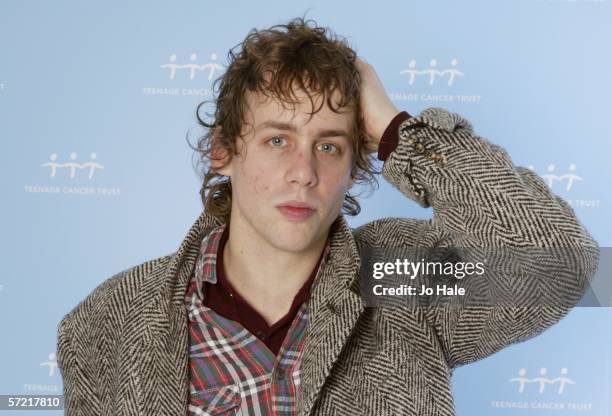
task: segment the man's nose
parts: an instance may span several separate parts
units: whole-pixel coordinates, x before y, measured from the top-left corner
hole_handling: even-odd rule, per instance
[[[294,156],[287,160],[288,166],[286,178],[289,183],[295,183],[301,186],[311,187],[316,185],[318,181],[316,166],[317,162],[315,156],[312,152],[305,150],[301,150],[296,152]]]

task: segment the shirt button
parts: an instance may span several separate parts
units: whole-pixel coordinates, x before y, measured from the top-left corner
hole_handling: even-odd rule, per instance
[[[285,371],[282,369],[278,368],[276,371],[276,378],[281,381],[285,379],[286,375],[285,376]]]
[[[261,339],[264,340],[266,339],[266,336],[264,332],[260,330],[256,332],[256,336]]]

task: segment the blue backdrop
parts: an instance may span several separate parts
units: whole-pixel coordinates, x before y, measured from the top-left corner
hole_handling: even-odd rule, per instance
[[[107,277],[136,264],[174,251],[201,210],[199,184],[185,136],[196,138],[195,106],[202,100],[212,98],[212,81],[223,73],[228,49],[240,42],[252,27],[263,28],[304,14],[347,38],[360,55],[374,66],[397,107],[414,114],[434,105],[462,114],[473,124],[476,133],[507,149],[516,165],[529,166],[546,179],[553,191],[568,201],[601,246],[611,246],[612,228],[608,215],[611,201],[610,126],[612,8],[609,0],[401,1],[259,1],[93,2],[28,0],[4,0],[0,5],[0,132],[2,140],[0,189],[3,194],[0,245],[4,267],[0,279],[0,394],[61,394],[62,387],[55,356],[57,325],[61,317]],[[455,371],[453,381],[458,415],[611,415],[612,315],[610,308],[575,308],[564,320],[540,336]],[[383,216],[431,217],[432,213],[407,200],[381,179],[381,189],[362,201],[363,213],[349,221],[355,226]]]

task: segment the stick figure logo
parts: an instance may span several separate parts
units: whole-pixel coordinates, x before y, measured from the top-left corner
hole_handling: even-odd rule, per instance
[[[457,58],[452,59],[450,62],[450,67],[443,69],[438,69],[438,60],[434,58],[429,61],[429,67],[424,69],[418,69],[416,60],[412,59],[409,61],[408,68],[401,70],[399,74],[408,74],[408,81],[409,85],[413,86],[418,79],[426,79],[429,86],[432,86],[439,79],[447,80],[447,86],[452,86],[458,78],[466,75],[456,67],[460,64]]]

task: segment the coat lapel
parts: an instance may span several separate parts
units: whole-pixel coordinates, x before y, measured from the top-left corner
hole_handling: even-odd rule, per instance
[[[191,228],[177,251],[170,259],[168,265],[146,282],[142,296],[143,324],[148,327],[147,336],[143,338],[139,349],[139,356],[135,358],[141,362],[137,377],[141,386],[138,393],[142,399],[139,408],[143,409],[142,415],[169,415],[186,414],[189,395],[189,357],[188,318],[184,298],[187,288],[199,251],[200,242],[205,233],[219,224],[214,217],[203,212]]]
[[[320,395],[324,383],[364,308],[359,289],[358,272],[360,268],[360,257],[351,230],[343,216],[339,216],[334,225],[335,230],[332,235],[330,259],[318,284],[313,290],[309,305],[309,321],[302,360],[300,414],[305,415],[309,414]]]

